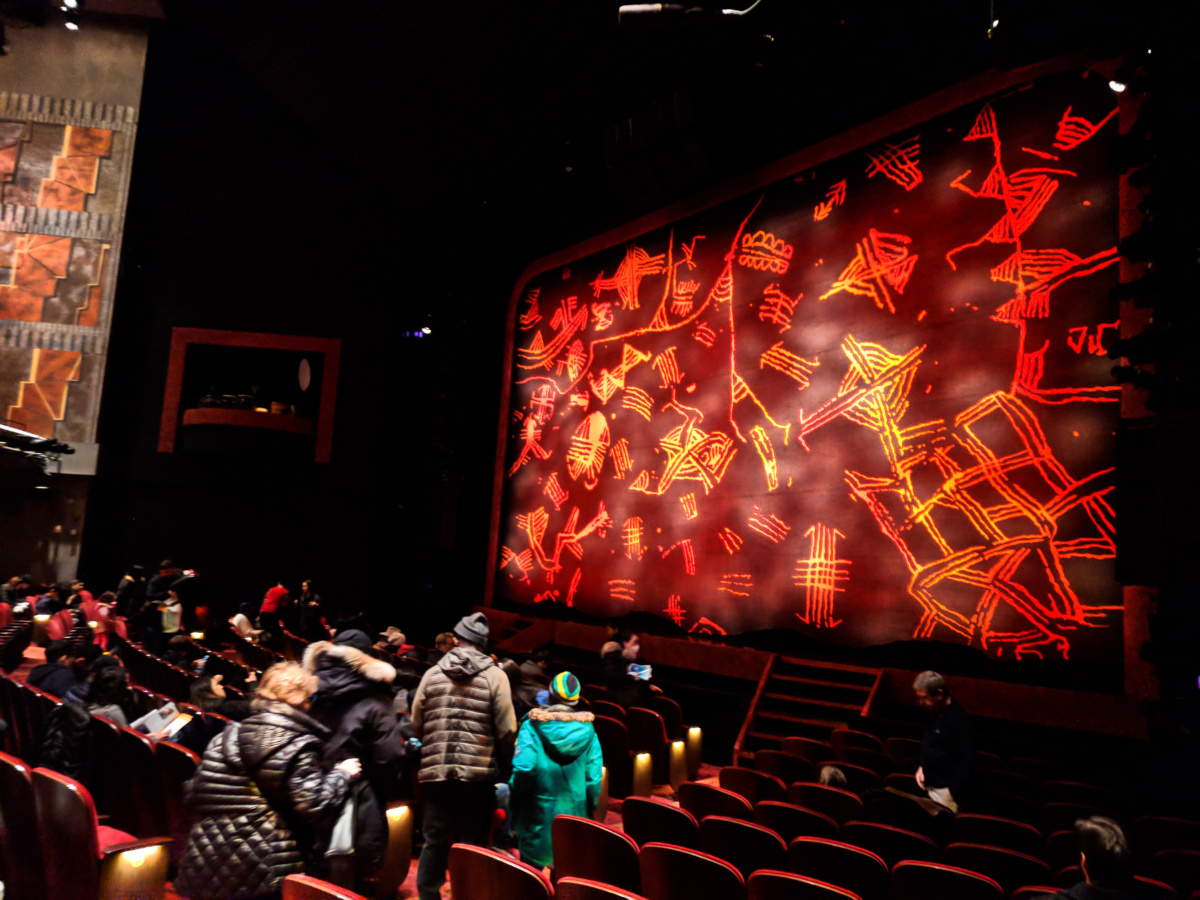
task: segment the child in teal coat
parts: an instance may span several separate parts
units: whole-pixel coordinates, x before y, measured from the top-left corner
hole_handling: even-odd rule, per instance
[[[595,732],[593,713],[575,710],[580,694],[579,682],[571,673],[565,672],[555,677],[550,685],[549,706],[533,709],[520,725],[511,778],[514,827],[522,860],[537,867],[554,866],[550,832],[554,818],[561,814],[590,817],[599,801],[603,763],[601,747]]]

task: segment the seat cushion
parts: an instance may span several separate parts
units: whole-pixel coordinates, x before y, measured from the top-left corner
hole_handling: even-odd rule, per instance
[[[97,840],[99,849],[102,854],[110,847],[118,844],[136,841],[139,839],[121,830],[104,825],[99,825],[97,829]]]

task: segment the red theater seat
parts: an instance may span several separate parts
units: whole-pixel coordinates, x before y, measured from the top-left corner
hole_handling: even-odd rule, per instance
[[[826,760],[835,758],[835,753],[831,745],[825,742],[803,737],[795,736],[782,739],[782,752],[791,755],[806,759],[815,766]]]
[[[588,880],[601,881],[633,891],[640,890],[639,853],[638,843],[629,835],[589,819],[560,814],[552,823],[552,836],[555,876],[560,877],[570,876]]]
[[[627,725],[626,709],[618,704],[605,700],[595,700],[590,702],[591,710],[596,716],[604,716],[612,719]]]
[[[956,900],[1004,900],[1005,894],[999,883],[988,877],[979,873],[952,866],[918,861],[902,861],[893,868],[891,882],[892,887],[891,900],[940,900],[944,898]]]
[[[283,885],[282,900],[366,900],[362,895],[310,876],[296,874],[285,877]]]
[[[611,797],[619,799],[627,796],[632,789],[633,755],[630,748],[628,729],[622,722],[599,715],[595,715],[594,727],[602,748],[603,760],[609,776],[609,793]]]
[[[861,747],[848,746],[836,749],[839,767],[843,767],[846,763],[868,769],[881,779],[893,773],[896,767],[894,761],[881,752]]]
[[[1010,893],[1009,900],[1040,900],[1045,897],[1054,897],[1060,889],[1057,887],[1042,885],[1026,885],[1018,888]]]
[[[481,900],[548,900],[555,894],[550,883],[540,871],[505,854],[483,848],[465,844],[454,844],[450,849],[449,865],[452,896]]]
[[[571,877],[565,877],[558,880],[555,886],[555,900],[647,900],[642,895],[596,881]]]
[[[840,728],[832,731],[830,735],[829,744],[836,752],[842,749],[851,747],[865,749],[883,753],[883,744],[877,736],[870,733],[844,728]]]
[[[755,769],[760,772],[774,776],[787,785],[797,782],[817,782],[817,772],[812,763],[802,757],[794,756],[775,750],[758,750],[755,754]]]
[[[0,753],[0,869],[5,887],[5,900],[42,900],[46,891],[41,855],[36,826],[36,804],[30,768],[20,760],[7,754]]]
[[[769,800],[782,802],[787,800],[787,785],[775,776],[754,770],[736,766],[728,766],[721,769],[719,775],[719,784],[721,788],[731,791],[746,799],[752,806],[760,801]]]
[[[1135,876],[1130,887],[1130,893],[1141,900],[1173,900],[1180,895],[1169,885],[1163,882],[1141,876]],[[1200,891],[1192,891],[1191,900],[1200,900]]]
[[[124,763],[121,770],[125,793],[125,802],[132,806],[134,811],[132,833],[140,837],[147,837],[170,834],[163,794],[156,758],[155,742],[146,735],[128,728],[118,727],[118,740]]]
[[[751,875],[747,884],[747,900],[862,900],[851,891],[811,878],[782,871],[760,870]]]
[[[838,839],[839,834],[838,824],[831,818],[819,812],[792,804],[773,801],[762,801],[754,806],[755,822],[774,831],[788,844],[797,837],[804,836]]]
[[[1150,873],[1155,880],[1168,884],[1182,896],[1188,896],[1195,890],[1200,889],[1200,849],[1169,849],[1156,852],[1152,860]]]
[[[695,817],[686,810],[656,799],[629,797],[624,801],[621,811],[625,833],[635,840],[640,847],[652,840],[693,849],[699,849],[699,826]]]
[[[716,815],[742,819],[749,822],[754,820],[753,808],[745,798],[731,791],[710,785],[692,782],[686,782],[681,784],[677,793],[681,807],[689,812],[699,821],[709,815]]]
[[[735,866],[745,879],[758,869],[779,869],[786,866],[787,844],[778,834],[768,828],[741,820],[717,816],[708,816],[700,822],[701,851],[717,857]]]
[[[1024,798],[1031,802],[1038,796],[1038,784],[1030,778],[1025,775],[1005,769],[998,768],[989,771],[980,778],[980,785],[985,788]]]
[[[745,896],[745,885],[743,877],[735,867],[725,861],[704,853],[668,844],[652,842],[643,846],[640,859],[643,893],[649,900],[697,900],[710,897],[722,900],[738,900]]]
[[[1200,847],[1200,822],[1173,817],[1157,816],[1141,816],[1134,821],[1130,837],[1130,844],[1136,858],[1150,860],[1157,851],[1169,849],[1191,849]]]
[[[895,762],[914,760],[919,760],[922,745],[920,740],[900,737],[890,737],[885,740],[883,746],[884,753]]]
[[[1045,884],[1053,880],[1049,866],[1042,860],[1026,854],[1002,848],[979,844],[954,842],[945,847],[944,859],[947,864],[982,873],[998,882],[1007,893],[1021,886],[1035,884]]]
[[[47,900],[99,900],[102,884],[107,896],[161,896],[167,873],[170,839],[165,837],[137,841],[129,834],[98,824],[95,807],[87,789],[76,781],[46,769],[35,769],[32,774],[36,803],[38,836],[45,873]]]
[[[1045,845],[1041,833],[1031,825],[1026,823],[994,816],[966,813],[961,813],[954,819],[953,836],[954,841],[996,846],[1035,856],[1041,856]],[[1074,854],[1077,861],[1078,852]]]
[[[880,857],[868,850],[841,842],[817,838],[799,837],[788,846],[788,869],[794,873],[807,876],[849,890],[865,900],[887,900],[889,881],[888,867]]]
[[[651,753],[653,772],[652,778],[655,784],[666,784],[670,782],[670,742],[667,737],[665,725],[661,716],[655,711],[639,707],[632,707],[627,710],[626,720],[629,736],[630,749],[636,754]]]
[[[168,741],[162,741],[156,747],[155,760],[167,824],[167,833],[172,839],[172,861],[176,863],[181,859],[185,841],[192,822],[184,801],[184,786],[194,775],[200,763],[200,757],[191,750]]]
[[[681,707],[676,701],[661,694],[652,694],[649,708],[656,712],[662,717],[669,741],[686,740],[686,729],[684,725]]]
[[[866,767],[839,760],[829,759],[822,764],[835,766],[840,769],[846,778],[849,791],[859,795],[882,788],[882,777],[872,770]]]
[[[1078,804],[1108,811],[1111,815],[1116,806],[1116,800],[1112,792],[1095,785],[1075,781],[1054,780],[1043,782],[1039,795],[1042,803],[1062,802]]]
[[[842,839],[848,843],[871,851],[883,859],[889,869],[899,862],[907,859],[934,862],[939,861],[940,851],[936,844],[926,836],[885,824],[869,822],[849,822],[842,828]]]
[[[788,801],[792,804],[822,813],[828,816],[840,825],[849,820],[862,818],[864,806],[861,800],[854,792],[815,783],[799,783],[788,786]]]

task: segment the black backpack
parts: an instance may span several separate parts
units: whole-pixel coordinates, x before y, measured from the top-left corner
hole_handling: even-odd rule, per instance
[[[44,736],[39,749],[40,765],[87,784],[92,754],[90,741],[92,715],[81,705],[64,701],[56,707],[47,719]]]

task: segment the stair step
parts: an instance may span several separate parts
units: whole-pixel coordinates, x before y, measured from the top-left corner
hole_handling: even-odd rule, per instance
[[[850,666],[828,664],[793,658],[777,657],[773,674],[780,676],[792,676],[836,683],[840,685],[870,688],[875,684],[879,670]]]
[[[759,709],[756,712],[755,725],[765,724],[761,720],[785,724],[810,725],[832,729],[846,725],[846,719],[824,719],[792,715],[790,714]]]
[[[764,692],[761,698],[797,703],[804,703],[828,708],[861,711],[862,703],[844,703],[794,695],[769,692]]]
[[[789,675],[779,674],[773,671],[771,680],[779,680],[792,683],[834,688],[861,693],[865,695],[870,693],[871,685],[847,684],[843,682]]]

